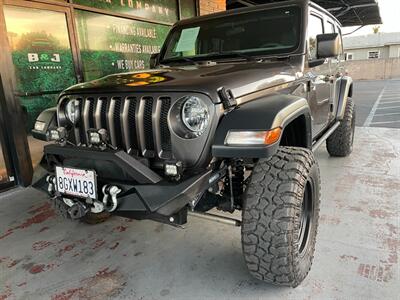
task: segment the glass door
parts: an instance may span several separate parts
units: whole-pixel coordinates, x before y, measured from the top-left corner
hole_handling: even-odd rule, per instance
[[[28,134],[28,141],[34,169],[41,160],[44,143],[33,138],[30,134],[38,115],[44,110],[56,105],[58,94],[65,88],[77,83],[78,74],[77,53],[74,42],[70,10],[66,7],[25,1],[14,0],[5,2],[3,8],[9,45],[14,66],[16,84],[14,94],[19,101],[25,114],[25,128]]]

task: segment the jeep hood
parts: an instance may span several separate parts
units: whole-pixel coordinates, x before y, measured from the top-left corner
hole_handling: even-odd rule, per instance
[[[153,92],[197,92],[206,94],[216,103],[220,102],[217,95],[217,90],[222,87],[230,89],[235,97],[238,97],[295,80],[297,72],[301,72],[301,68],[293,66],[286,62],[248,62],[246,63],[222,63],[209,66],[203,65],[195,66],[173,67],[154,70],[147,70],[136,72],[123,73],[110,75],[99,79],[73,86],[64,91],[63,94],[107,93],[130,92],[150,93]]]

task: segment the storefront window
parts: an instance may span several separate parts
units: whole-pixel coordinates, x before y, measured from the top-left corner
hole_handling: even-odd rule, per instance
[[[27,111],[27,128],[31,129],[38,114],[45,109],[55,105],[55,96],[47,93],[56,93],[76,83],[76,79],[71,49],[66,22],[65,13],[59,12],[12,6],[4,6],[4,11],[8,36],[12,58],[16,75],[16,94],[21,95],[20,99],[24,109]],[[31,94],[35,94],[35,96],[28,97]]]
[[[170,28],[169,26],[153,24],[144,22],[109,16],[99,14],[85,11],[75,10],[76,22],[78,31],[79,43],[85,81],[96,79],[109,74],[125,72],[131,70],[137,70],[149,68],[149,58],[152,53],[158,53],[163,42]]]
[[[177,5],[176,0],[105,0],[72,0],[73,3],[87,6],[106,10],[114,12],[128,14],[134,16],[145,18],[150,20],[168,22],[173,23],[178,20]]]
[[[43,110],[55,106],[59,92],[76,83],[76,77],[65,13],[56,11],[37,9],[8,5],[4,5],[4,12],[8,37],[16,78],[16,89],[14,93],[20,103],[25,114],[25,126],[28,133],[33,128],[36,118]],[[44,143],[33,138],[29,133],[28,136],[29,146],[34,167],[39,164],[42,156]]]

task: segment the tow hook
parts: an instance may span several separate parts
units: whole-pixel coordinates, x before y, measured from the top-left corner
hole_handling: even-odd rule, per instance
[[[118,187],[114,185],[104,185],[102,189],[103,195],[104,193],[103,201],[104,207],[108,212],[112,212],[117,208],[118,204],[117,196],[122,190]]]
[[[70,215],[71,219],[79,219],[83,217],[87,214],[90,209],[88,209],[85,205],[80,202],[75,202],[68,210],[68,214]]]

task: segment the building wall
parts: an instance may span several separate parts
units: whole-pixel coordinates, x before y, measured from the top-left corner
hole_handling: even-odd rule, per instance
[[[380,58],[383,59],[389,58],[389,47],[375,47],[377,48],[373,48],[353,49],[345,49],[345,52],[348,53],[352,53],[353,55],[353,60],[363,60],[368,59],[368,52],[371,51],[380,51]]]
[[[199,0],[199,5],[200,15],[204,15],[217,12],[224,11],[226,10],[226,0]]]
[[[389,48],[389,57],[392,58],[400,58],[400,45],[391,45]]]
[[[353,60],[361,60],[368,59],[368,52],[371,51],[380,51],[380,59],[396,58],[400,58],[400,44],[396,44],[394,45],[390,45],[381,47],[361,48],[356,49],[346,48],[345,51],[347,53],[352,53],[353,55]]]
[[[391,79],[400,78],[400,58],[391,58],[389,59],[374,59],[360,60],[346,61],[345,65],[347,73],[355,80],[368,80]]]

